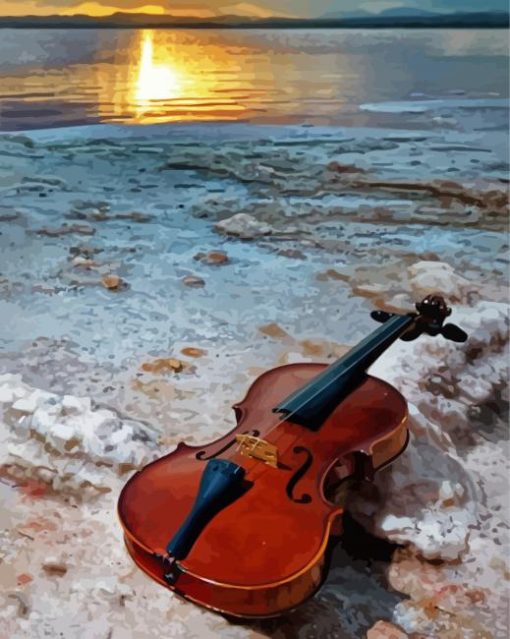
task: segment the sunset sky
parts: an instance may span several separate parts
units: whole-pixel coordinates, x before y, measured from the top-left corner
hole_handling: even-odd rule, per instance
[[[377,13],[386,9],[403,6],[428,10],[445,12],[464,11],[507,10],[507,0],[277,0],[247,0],[243,3],[230,0],[65,0],[0,0],[0,15],[9,16],[29,15],[74,14],[86,14],[96,16],[105,16],[119,11],[181,16],[210,17],[228,14],[259,17],[278,15],[298,17],[317,17],[329,12],[350,13],[360,10]]]

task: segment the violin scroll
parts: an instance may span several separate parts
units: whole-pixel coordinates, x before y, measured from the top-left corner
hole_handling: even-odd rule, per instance
[[[452,313],[451,308],[447,306],[443,297],[438,295],[428,295],[420,302],[416,304],[417,313],[408,314],[414,318],[414,322],[406,332],[402,334],[401,339],[405,341],[412,341],[418,337],[423,333],[433,336],[440,334],[446,339],[461,343],[466,341],[468,336],[461,328],[452,323],[444,324],[444,320]],[[381,311],[373,311],[370,316],[375,320],[384,323],[396,314]]]

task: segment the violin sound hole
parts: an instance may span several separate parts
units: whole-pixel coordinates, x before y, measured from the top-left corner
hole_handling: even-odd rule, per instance
[[[306,473],[312,464],[313,460],[313,455],[308,449],[302,446],[296,446],[293,450],[294,453],[298,455],[304,453],[306,454],[306,458],[302,464],[294,474],[287,485],[286,491],[289,498],[296,503],[306,504],[311,502],[312,498],[309,494],[305,493],[298,497],[294,493],[295,486]]]
[[[236,442],[235,436],[232,440],[227,443],[224,447],[220,449],[216,452],[208,455],[208,451],[205,449],[198,452],[195,456],[197,460],[206,461],[215,458],[223,453],[233,446]],[[246,431],[242,434],[252,435],[251,436],[257,437],[261,434],[258,430],[254,429],[252,430]]]

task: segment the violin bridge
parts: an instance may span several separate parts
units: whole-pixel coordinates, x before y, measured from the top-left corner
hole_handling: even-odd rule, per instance
[[[239,434],[235,436],[238,443],[238,450],[243,454],[249,457],[263,461],[274,468],[278,468],[277,447],[264,440],[257,437],[246,434]]]

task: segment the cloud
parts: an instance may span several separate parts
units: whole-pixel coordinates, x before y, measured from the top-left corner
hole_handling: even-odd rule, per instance
[[[139,5],[132,8],[121,7],[108,5],[93,1],[88,1],[59,11],[63,15],[74,15],[81,14],[95,16],[108,16],[120,11],[128,13],[162,14],[166,13],[164,9],[161,5]]]
[[[180,16],[209,17],[232,14],[257,17],[268,17],[276,14],[274,10],[260,3],[234,2],[227,0],[207,0],[190,2],[189,0],[150,0],[144,4],[143,0],[85,0],[81,2],[74,0],[53,0],[49,2],[45,0],[21,0],[17,5],[16,15],[24,13],[21,9],[30,5],[32,13],[45,14],[59,13],[64,15],[83,14],[98,16],[110,15],[117,12],[162,14]],[[0,13],[5,13],[1,10],[6,3],[0,1]],[[278,14],[287,13],[282,11]]]
[[[241,2],[239,3],[229,4],[218,9],[218,13],[224,15],[236,15],[250,17],[266,18],[275,15],[275,11],[267,9],[262,6]],[[283,15],[288,15],[279,10],[278,15],[282,16]]]
[[[320,16],[331,12],[340,14],[361,11],[376,13],[389,8],[400,7],[410,7],[447,13],[463,11],[507,10],[507,0],[281,0],[251,0],[237,2],[230,0],[83,0],[19,0],[0,0],[0,15],[22,15],[30,14],[47,15],[61,13],[90,13],[94,15],[105,15],[119,11],[162,13],[179,16],[189,15],[207,17],[218,15],[234,14],[264,17],[271,15],[283,15],[309,17]]]

